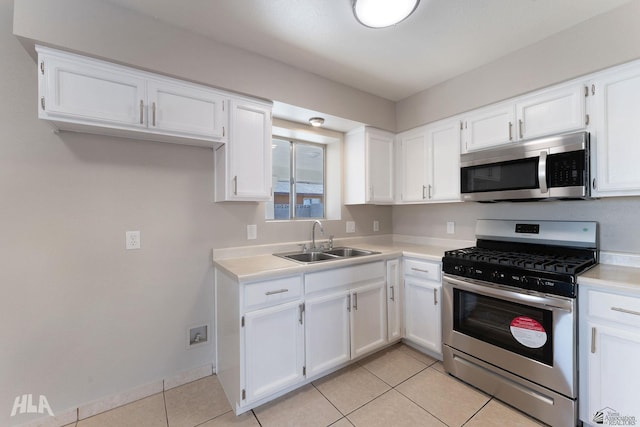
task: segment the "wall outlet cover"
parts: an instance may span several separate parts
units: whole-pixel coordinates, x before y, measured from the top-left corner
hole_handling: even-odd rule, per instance
[[[141,245],[140,235],[140,231],[126,231],[125,235],[126,241],[126,248],[127,250],[136,249],[140,249]]]
[[[455,232],[455,222],[447,222],[447,234],[454,234]]]
[[[346,232],[349,233],[355,233],[355,222],[353,221],[347,221],[346,224]]]
[[[247,225],[247,238],[248,240],[252,240],[257,238],[257,225],[253,224],[255,225]]]
[[[373,223],[373,230],[374,232],[378,232],[379,230],[379,222],[378,220],[374,220]]]

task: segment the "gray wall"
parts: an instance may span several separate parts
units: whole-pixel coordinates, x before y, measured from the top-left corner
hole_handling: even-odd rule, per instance
[[[212,204],[213,153],[211,149],[72,133],[53,134],[51,126],[37,118],[37,83],[36,64],[11,32],[13,1],[0,0],[0,94],[0,119],[2,130],[0,145],[0,316],[0,425],[13,425],[30,419],[28,415],[8,417],[17,394],[46,395],[54,413],[213,362],[214,345],[186,350],[186,331],[189,326],[213,322],[213,287],[212,248],[310,239],[310,223],[265,223],[263,204],[251,203]],[[391,210],[385,207],[343,207],[341,221],[325,221],[326,232],[345,237],[345,219],[356,220],[358,235],[370,233],[372,220],[379,219],[382,233],[391,233]],[[141,230],[142,250],[125,250],[125,230]],[[246,224],[258,224],[258,240],[246,241]]]

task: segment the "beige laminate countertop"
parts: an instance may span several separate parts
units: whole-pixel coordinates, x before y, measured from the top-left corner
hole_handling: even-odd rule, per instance
[[[579,276],[578,281],[579,285],[593,286],[605,290],[618,291],[640,295],[640,268],[623,266],[608,264],[599,264]]]
[[[369,262],[391,259],[402,256],[413,257],[429,261],[440,262],[446,250],[453,249],[460,246],[446,246],[407,244],[403,243],[380,244],[360,243],[352,247],[380,252],[379,254],[307,264],[303,264],[268,254],[220,259],[214,259],[215,266],[223,270],[234,277],[239,281],[251,281],[262,280],[279,276],[285,276],[337,268]]]

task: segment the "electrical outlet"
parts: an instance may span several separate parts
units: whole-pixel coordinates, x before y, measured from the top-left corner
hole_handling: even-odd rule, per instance
[[[346,232],[349,233],[355,233],[355,222],[353,221],[346,221]]]
[[[247,225],[247,238],[248,240],[252,240],[257,238],[257,225]]]
[[[373,230],[374,232],[378,232],[379,230],[379,222],[378,220],[374,220],[373,223]]]
[[[208,325],[200,325],[202,326],[197,326],[189,328],[188,333],[188,345],[189,347],[200,344],[206,343],[208,340]]]
[[[127,250],[136,249],[140,249],[141,245],[140,235],[140,231],[126,231],[125,237],[126,239],[126,248]]]
[[[447,234],[454,234],[455,232],[455,222],[447,222],[446,227],[447,225]]]

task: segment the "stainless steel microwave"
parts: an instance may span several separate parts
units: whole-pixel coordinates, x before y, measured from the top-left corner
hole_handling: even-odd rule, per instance
[[[514,145],[492,148],[461,155],[461,196],[464,201],[533,200],[552,199],[585,199],[590,197],[590,138],[586,131],[525,141]]]

